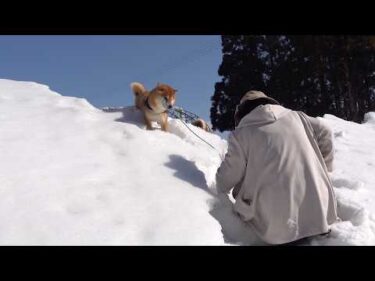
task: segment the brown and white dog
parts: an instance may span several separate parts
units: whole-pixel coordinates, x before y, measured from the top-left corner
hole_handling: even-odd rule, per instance
[[[153,121],[158,123],[163,131],[168,131],[168,115],[167,110],[173,107],[175,103],[176,99],[176,94],[177,90],[166,84],[162,84],[158,83],[156,87],[150,91],[147,91],[145,87],[140,83],[134,82],[130,85],[135,97],[135,106],[143,112],[144,118],[145,123],[148,130],[152,130],[152,123]]]
[[[199,118],[199,119],[194,120],[191,124],[204,130],[208,132],[211,132],[211,128],[210,127],[204,120]]]

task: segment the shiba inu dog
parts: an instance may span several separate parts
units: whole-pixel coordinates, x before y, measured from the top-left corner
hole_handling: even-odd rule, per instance
[[[177,90],[166,84],[162,84],[158,83],[156,87],[150,91],[147,91],[145,87],[141,83],[133,82],[130,86],[135,96],[135,106],[143,112],[144,118],[145,123],[148,130],[152,130],[152,123],[153,121],[158,123],[163,131],[168,131],[168,115],[167,110],[172,108],[174,106],[176,99],[176,94]]]

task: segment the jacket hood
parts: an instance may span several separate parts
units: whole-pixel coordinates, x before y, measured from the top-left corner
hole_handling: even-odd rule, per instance
[[[239,128],[254,125],[258,125],[270,123],[274,122],[282,117],[286,114],[290,112],[291,110],[284,107],[280,105],[270,104],[266,104],[268,105],[260,105],[253,110],[244,117],[242,119],[238,125],[237,128]]]

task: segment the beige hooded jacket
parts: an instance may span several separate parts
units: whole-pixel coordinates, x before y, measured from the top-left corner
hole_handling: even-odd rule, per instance
[[[280,105],[272,105],[268,104],[258,106],[243,118],[228,140],[228,150],[224,160],[218,170],[216,176],[217,190],[228,194],[233,187],[236,200],[234,209],[244,221],[249,223],[260,237],[266,242],[272,244],[281,244],[328,232],[329,226],[337,220],[337,213],[336,200],[328,172],[332,170],[333,154],[333,147],[331,131],[321,120],[285,108]]]

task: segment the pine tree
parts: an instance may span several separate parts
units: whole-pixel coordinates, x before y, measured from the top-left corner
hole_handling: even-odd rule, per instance
[[[221,131],[234,129],[234,117],[235,108],[243,94],[250,89],[256,89],[265,90],[265,81],[263,75],[265,71],[264,64],[258,55],[261,50],[261,46],[263,38],[259,36],[222,36],[222,43],[223,61],[218,70],[219,75],[223,77],[222,81],[215,84],[215,92],[212,98],[211,119],[214,130],[218,129]]]
[[[322,115],[327,113],[332,114],[344,119],[361,122],[366,112],[375,110],[375,36],[369,36],[282,36],[268,35],[266,36],[222,36],[223,60],[219,68],[219,75],[223,77],[221,82],[216,83],[215,92],[212,98],[211,118],[214,129],[225,130],[232,130],[234,126],[233,116],[236,107],[241,97],[246,91],[254,89],[263,91],[268,95],[278,100],[282,105],[295,110],[302,110],[312,116]]]

